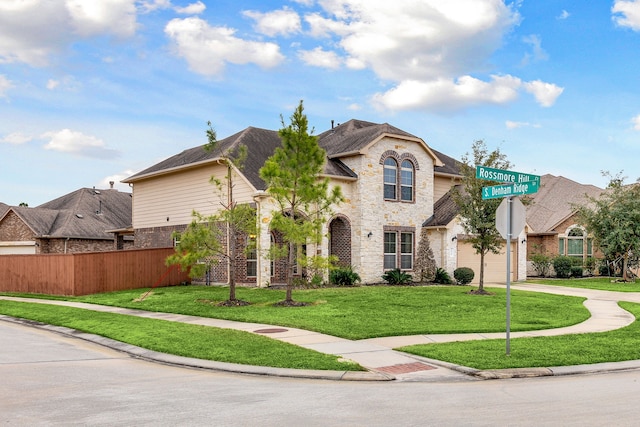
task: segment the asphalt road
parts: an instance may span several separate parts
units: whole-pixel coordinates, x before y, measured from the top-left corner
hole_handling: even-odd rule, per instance
[[[168,366],[139,360],[100,346],[46,331],[0,321],[0,426],[96,425],[113,426],[435,426],[611,426],[630,426],[640,424],[640,370],[608,374],[479,381],[415,382],[353,382],[291,379],[222,373]]]

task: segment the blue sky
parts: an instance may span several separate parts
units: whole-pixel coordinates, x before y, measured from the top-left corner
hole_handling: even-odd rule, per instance
[[[0,0],[0,202],[35,206],[82,187],[107,188],[111,179],[121,190],[129,189],[119,181],[171,155],[206,142],[206,122],[211,121],[220,139],[250,126],[278,130],[281,114],[287,120],[300,99],[316,134],[352,118],[390,124],[417,135],[435,149],[460,159],[477,139],[484,139],[489,149],[499,148],[514,165],[513,170],[529,173],[561,175],[584,184],[607,185],[600,171],[623,172],[630,182],[640,177],[640,0],[600,0],[596,1],[532,0],[505,2],[494,0],[282,0],[242,1],[118,0]]]

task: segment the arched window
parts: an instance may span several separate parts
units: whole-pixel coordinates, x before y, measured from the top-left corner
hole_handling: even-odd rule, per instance
[[[395,159],[391,157],[387,157],[384,162],[384,199],[389,200],[397,200],[397,173],[398,165]]]
[[[404,160],[401,165],[401,172],[400,189],[401,201],[412,202],[414,197],[413,195],[414,179],[414,165],[408,160]]]

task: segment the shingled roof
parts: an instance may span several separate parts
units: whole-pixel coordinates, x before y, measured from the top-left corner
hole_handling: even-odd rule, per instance
[[[434,168],[434,173],[444,175],[461,176],[461,168],[462,163],[459,161],[436,150],[432,149],[433,153],[441,160],[442,164],[441,166],[437,165]]]
[[[423,227],[445,227],[458,215],[458,208],[453,197],[454,188],[457,188],[460,192],[463,189],[461,185],[456,185],[435,202],[433,215],[426,220],[423,224]]]
[[[587,203],[589,197],[599,197],[605,190],[592,185],[581,184],[564,177],[548,174],[541,176],[541,183],[539,191],[531,195],[532,203],[526,207],[526,213],[527,223],[530,228],[530,233],[545,233],[554,232],[554,228],[575,213],[573,205]]]
[[[8,207],[0,216],[1,221],[11,209],[34,233],[38,237],[113,240],[113,235],[105,230],[125,228],[131,226],[132,208],[132,199],[130,193],[124,193],[114,189],[102,190],[83,188],[33,208],[21,206]]]
[[[216,161],[225,156],[234,158],[240,145],[244,144],[247,148],[247,158],[244,165],[243,173],[256,190],[266,190],[265,184],[259,176],[259,170],[282,142],[277,131],[249,127],[244,130],[219,141],[215,150],[207,151],[201,146],[186,150],[135,174],[123,181],[129,183],[155,176]],[[442,156],[447,159],[446,163],[418,137],[388,124],[379,124],[358,120],[351,120],[318,135],[318,143],[327,153],[327,160],[323,173],[328,176],[347,179],[357,178],[356,174],[341,161],[339,157],[358,154],[382,136],[393,136],[421,143],[426,151],[430,152],[441,172],[455,174],[456,161],[447,156]]]

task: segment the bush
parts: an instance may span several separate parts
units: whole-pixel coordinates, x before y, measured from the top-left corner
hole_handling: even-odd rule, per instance
[[[579,277],[577,278],[583,277],[583,268],[584,267],[575,265],[571,267],[570,271],[571,277]]]
[[[585,273],[589,276],[593,275],[596,269],[597,263],[598,265],[598,260],[595,259],[597,258],[589,257],[585,259],[584,268]]]
[[[442,284],[450,284],[453,282],[452,281],[447,271],[442,268],[437,268],[436,273],[434,280],[435,283]]]
[[[413,280],[411,275],[397,268],[392,270],[387,271],[382,277],[388,284],[393,285],[403,285],[409,283]]]
[[[455,270],[453,274],[457,284],[460,285],[465,285],[469,283],[473,280],[474,276],[474,272],[471,268],[467,267],[460,267]]]
[[[569,278],[571,275],[571,270],[573,265],[573,261],[572,257],[564,256],[558,256],[553,259],[553,265],[557,278]]]
[[[538,275],[538,276],[543,277],[547,277],[549,274],[550,268],[552,264],[551,256],[539,253],[531,255],[530,259],[533,267]]]
[[[331,270],[329,274],[329,279],[331,284],[338,286],[353,286],[361,281],[361,279],[358,273],[354,272],[350,266],[348,267],[342,267]]]

